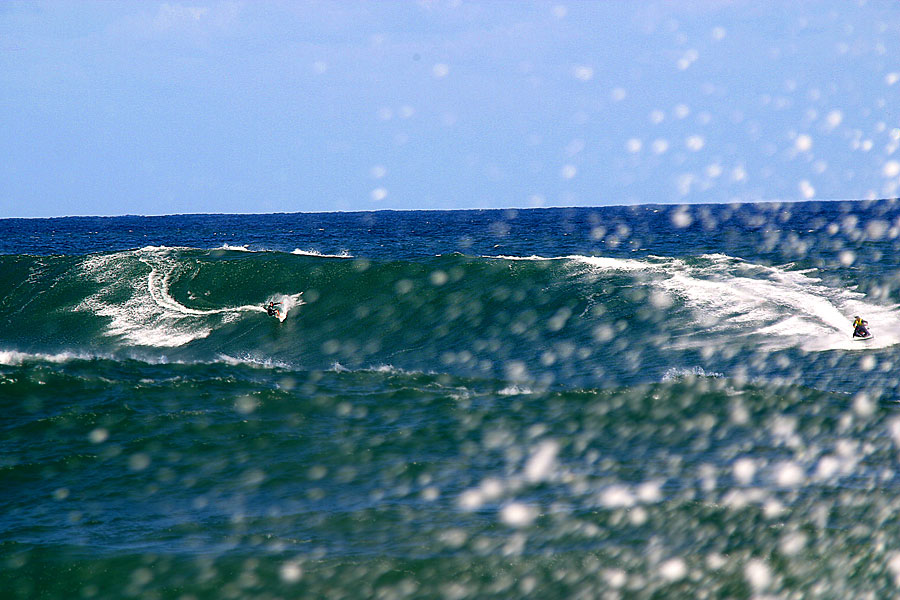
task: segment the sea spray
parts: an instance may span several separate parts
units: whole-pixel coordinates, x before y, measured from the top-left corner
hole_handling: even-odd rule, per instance
[[[344,213],[308,215],[209,215],[0,221],[0,406],[4,415],[0,450],[0,590],[11,598],[221,597],[226,596],[447,598],[718,597],[891,597],[896,586],[900,483],[895,465],[900,439],[896,345],[899,297],[896,273],[898,202],[854,203],[490,211]],[[849,339],[855,314],[868,319],[877,338],[863,344]],[[283,323],[269,317],[262,306],[278,299],[286,309]]]

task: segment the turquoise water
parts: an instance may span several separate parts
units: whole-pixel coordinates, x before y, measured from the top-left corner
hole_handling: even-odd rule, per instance
[[[314,598],[835,597],[891,596],[900,577],[897,462],[900,443],[895,346],[900,339],[897,202],[863,203],[296,215],[215,215],[0,221],[0,399],[5,417],[0,424],[0,589],[9,598]],[[876,338],[866,343],[849,339],[855,314],[868,318]],[[269,299],[282,302],[283,323],[261,309]]]

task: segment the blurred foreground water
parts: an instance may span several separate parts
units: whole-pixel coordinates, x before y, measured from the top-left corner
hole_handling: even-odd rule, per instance
[[[138,217],[0,221],[0,425],[0,591],[9,598],[610,598],[889,597],[900,584],[897,371],[900,203],[882,201],[815,204],[294,215]],[[875,340],[852,341],[850,321],[857,313],[870,321]],[[284,323],[266,316],[262,304],[282,301]]]

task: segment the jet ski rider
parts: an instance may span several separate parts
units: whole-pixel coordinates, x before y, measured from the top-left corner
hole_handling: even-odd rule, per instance
[[[868,326],[868,322],[856,315],[853,322],[854,329],[853,336],[856,337],[867,337],[871,335],[867,327]]]
[[[280,312],[277,306],[281,303],[275,303],[274,301],[270,301],[265,307],[266,311],[269,316],[274,316],[280,318]]]

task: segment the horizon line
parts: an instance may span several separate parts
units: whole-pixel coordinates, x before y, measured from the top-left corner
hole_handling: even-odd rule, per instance
[[[391,208],[344,210],[326,210],[229,213],[201,212],[190,212],[147,214],[127,213],[111,215],[86,214],[74,215],[0,217],[0,221],[9,220],[38,220],[88,218],[117,218],[138,217],[142,218],[188,216],[253,216],[307,214],[344,214],[394,212],[444,212],[536,210],[582,209],[621,208],[647,206],[670,206],[674,207],[693,206],[715,206],[761,204],[803,204],[821,202],[825,203],[844,202],[875,202],[898,201],[900,197],[880,198],[836,198],[776,200],[754,200],[723,202],[697,202],[693,203],[659,202],[624,204],[536,206],[526,207],[518,206],[496,207],[449,208]]]

